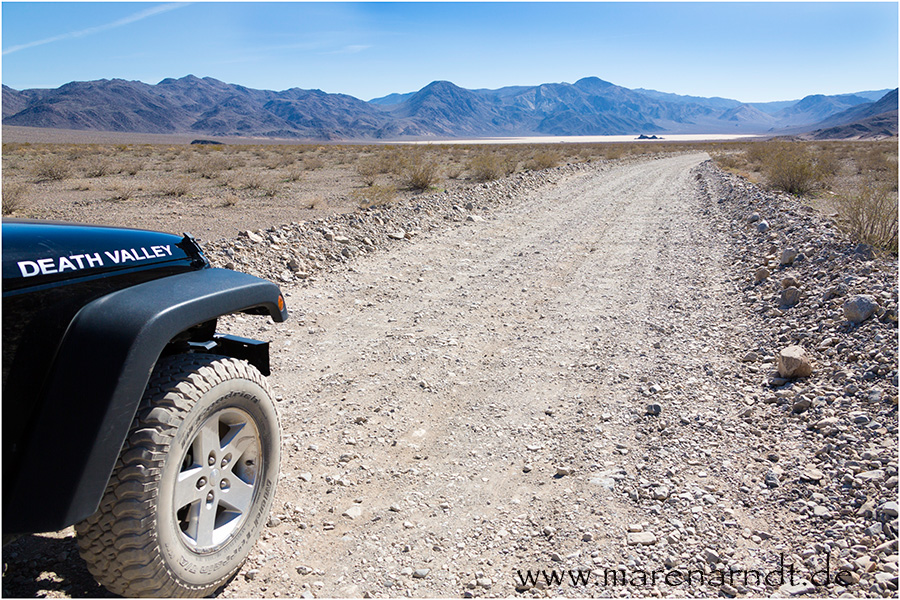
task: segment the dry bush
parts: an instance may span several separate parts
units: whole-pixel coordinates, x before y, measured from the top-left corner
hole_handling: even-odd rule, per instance
[[[774,188],[796,195],[808,194],[819,187],[826,176],[812,154],[803,144],[792,142],[767,142],[763,145],[769,151],[763,163],[764,171],[770,185]]]
[[[382,172],[380,169],[379,159],[375,157],[368,157],[362,159],[357,163],[356,168],[357,173],[360,177],[365,185],[369,187],[373,186],[376,182],[378,174]]]
[[[737,155],[732,153],[719,153],[714,155],[713,154],[713,159],[718,167],[728,170],[735,170],[745,166],[746,162]]]
[[[356,189],[351,192],[351,198],[355,200],[360,207],[364,209],[393,204],[397,199],[397,189],[393,186],[387,186],[373,185],[363,189]]]
[[[463,163],[456,161],[452,161],[446,168],[446,175],[449,179],[453,180],[457,180],[461,177],[465,167]]]
[[[25,200],[27,193],[27,188],[24,184],[3,182],[2,189],[2,215],[10,215],[19,210],[25,208]]]
[[[864,183],[856,194],[838,197],[839,213],[845,229],[856,240],[890,252],[898,253],[898,207],[896,194],[892,194],[888,187],[870,180]]]
[[[129,200],[134,198],[139,188],[134,184],[130,182],[125,182],[116,186],[110,190],[111,194],[108,200],[114,202],[120,202]]]
[[[262,177],[257,173],[247,173],[240,177],[234,178],[230,184],[234,189],[257,190],[263,187],[264,181]]]
[[[302,170],[298,168],[294,168],[287,172],[286,181],[291,182],[296,182],[302,180]]]
[[[122,165],[121,172],[125,173],[131,176],[137,175],[144,167],[143,162],[136,160],[130,160],[132,161],[127,161]]]
[[[325,167],[325,161],[321,157],[317,156],[311,156],[303,159],[303,167],[307,170],[316,170],[321,169]]]
[[[167,180],[160,186],[159,191],[162,195],[167,196],[184,197],[190,195],[192,191],[192,184],[190,179],[186,177],[182,177],[180,178]]]
[[[610,144],[603,152],[604,157],[608,160],[617,160],[622,158],[625,154],[626,149],[624,145],[620,144]]]
[[[97,157],[95,156],[88,160],[86,166],[84,166],[83,171],[85,177],[92,178],[99,178],[118,172],[113,161],[104,157]]]
[[[511,157],[505,153],[494,152],[490,151],[484,151],[469,159],[467,166],[471,176],[476,181],[492,181],[510,174],[510,169],[512,162]]]
[[[547,149],[536,151],[526,163],[527,168],[531,170],[542,170],[557,167],[562,161],[562,155],[556,150]]]
[[[71,174],[69,163],[66,159],[56,156],[51,156],[40,159],[36,164],[33,171],[35,176],[38,181],[61,181],[67,179]]]
[[[185,173],[197,173],[200,177],[208,179],[215,179],[224,171],[231,169],[231,165],[227,157],[219,154],[217,155],[195,157],[185,168]]]
[[[402,179],[403,184],[408,188],[415,191],[423,191],[428,189],[437,184],[439,180],[438,169],[437,163],[432,160],[425,157],[423,153],[417,152],[410,157],[403,170]]]
[[[403,168],[406,161],[403,154],[398,148],[393,147],[389,147],[382,150],[377,159],[377,169],[380,174],[391,174],[398,175],[402,174]]]

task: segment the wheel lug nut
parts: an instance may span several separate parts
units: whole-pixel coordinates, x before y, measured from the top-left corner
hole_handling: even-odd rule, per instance
[[[211,466],[215,464],[216,460],[215,461],[215,456],[211,454],[208,459],[208,464]]]
[[[201,477],[197,482],[197,485],[196,483],[198,489],[201,489],[206,485],[207,481],[205,477]]]
[[[214,500],[214,496],[213,492],[209,492],[207,496],[207,502],[211,502]]]

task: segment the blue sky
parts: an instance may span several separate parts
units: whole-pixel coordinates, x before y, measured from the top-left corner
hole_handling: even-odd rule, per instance
[[[2,83],[16,89],[57,87],[70,81],[119,78],[155,83],[167,77],[206,76],[259,89],[316,88],[332,93],[346,93],[365,100],[391,93],[416,91],[434,80],[448,80],[467,89],[568,82],[592,75],[629,88],[641,87],[682,94],[727,97],[749,102],[796,99],[812,93],[830,94],[898,87],[898,3],[883,3],[612,3],[236,3],[2,2]]]

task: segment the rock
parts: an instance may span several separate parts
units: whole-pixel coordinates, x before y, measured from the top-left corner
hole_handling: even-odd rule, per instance
[[[650,416],[660,416],[662,408],[659,404],[649,404],[646,408],[646,414]]]
[[[780,351],[777,357],[777,370],[780,376],[784,378],[790,378],[809,377],[812,373],[812,365],[802,347],[794,345],[786,348]]]
[[[763,220],[758,223],[757,227],[757,231],[761,233],[765,233],[769,231],[770,227],[770,226],[766,220]]]
[[[875,312],[878,306],[873,296],[861,294],[850,297],[843,305],[843,310],[845,318],[852,323],[860,323],[871,317]]]
[[[878,510],[886,516],[891,519],[896,519],[898,516],[898,503],[895,501],[888,501],[881,505]]]
[[[363,512],[362,508],[359,504],[355,504],[342,513],[342,516],[346,517],[352,520],[361,517]]]
[[[811,466],[807,466],[801,471],[800,476],[801,479],[806,481],[817,482],[824,478],[824,473],[821,471]]]
[[[748,218],[748,223],[755,223],[759,221],[760,219],[760,214],[757,212],[753,212]]]
[[[760,267],[755,271],[754,276],[754,281],[757,283],[764,281],[772,274],[768,269],[764,267]]]
[[[263,242],[263,238],[259,235],[252,231],[248,230],[243,232],[250,241],[255,243],[259,243]]]
[[[406,238],[406,232],[402,230],[400,230],[396,232],[391,232],[387,233],[387,237],[391,239],[400,240],[402,240]]]
[[[742,357],[741,362],[755,362],[759,360],[759,355],[754,351],[749,351]]]
[[[476,578],[476,585],[484,589],[491,589],[493,583],[491,579],[486,577]]]
[[[428,576],[430,569],[424,568],[415,570],[412,574],[413,578],[422,579]]]
[[[795,277],[789,276],[782,278],[781,283],[782,289],[786,289],[791,287],[795,287],[799,288],[799,282]]]
[[[788,266],[792,264],[795,260],[800,252],[793,248],[787,248],[782,251],[779,263],[782,266]]]
[[[794,402],[792,406],[792,412],[796,414],[802,413],[809,409],[811,405],[811,401],[807,398],[801,397]]]
[[[571,475],[573,471],[570,467],[560,466],[556,468],[556,477],[562,477],[566,476]]]
[[[787,583],[779,587],[775,595],[779,597],[792,596],[797,596],[807,594],[811,594],[816,592],[816,588],[812,583],[805,579],[801,579],[795,584]]]
[[[660,486],[652,488],[650,492],[651,496],[654,500],[665,500],[670,496],[670,491],[668,487],[664,486]]]
[[[788,287],[781,292],[780,299],[780,305],[783,307],[791,307],[796,305],[799,301],[801,297],[801,293],[799,289],[795,287]]]
[[[640,532],[636,532],[628,533],[626,539],[627,545],[654,545],[657,541],[656,535],[651,532],[647,531]]]

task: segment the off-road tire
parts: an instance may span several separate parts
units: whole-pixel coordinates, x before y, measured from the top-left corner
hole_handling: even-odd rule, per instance
[[[189,354],[161,359],[152,375],[97,512],[75,526],[81,555],[97,581],[113,593],[125,596],[202,597],[216,592],[236,574],[261,532],[274,497],[280,459],[280,429],[276,410],[264,376],[246,362],[220,356]],[[174,506],[185,502],[186,494],[198,496],[182,507]]]

